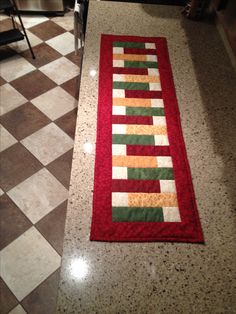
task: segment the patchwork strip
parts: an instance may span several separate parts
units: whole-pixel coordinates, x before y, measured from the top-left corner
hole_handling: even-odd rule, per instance
[[[198,242],[202,242],[202,235],[195,204],[186,156],[181,133],[180,123],[174,120],[178,110],[174,91],[165,39],[161,38],[146,38],[103,35],[102,48],[99,91],[100,89],[97,149],[100,159],[96,159],[94,202],[94,212],[91,239],[122,241],[138,241],[159,240]],[[186,182],[181,179],[184,173]]]

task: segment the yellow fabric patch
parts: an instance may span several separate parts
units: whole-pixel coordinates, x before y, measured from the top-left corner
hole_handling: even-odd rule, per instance
[[[149,156],[145,157],[141,156],[113,156],[112,159],[112,166],[115,167],[121,167],[140,168],[155,168],[158,166],[157,163],[157,158],[155,157]]]
[[[132,98],[113,98],[113,106],[119,106],[136,107],[151,107],[151,101],[150,99]]]
[[[140,82],[147,83],[151,82],[155,83],[155,82],[159,83],[160,81],[159,77],[157,76],[141,75],[125,75],[125,82]]]
[[[118,60],[135,61],[147,61],[146,55],[142,55],[128,54],[113,54],[113,60]]]
[[[150,125],[127,125],[126,128],[126,134],[130,134],[129,135],[133,134],[140,135],[166,135],[167,133],[167,131],[166,126]]]
[[[178,205],[177,201],[177,197],[175,193],[128,193],[128,206],[131,207],[177,207]]]

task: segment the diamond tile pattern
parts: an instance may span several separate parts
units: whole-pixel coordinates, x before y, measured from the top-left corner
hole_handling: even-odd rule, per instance
[[[4,194],[4,195],[0,197],[1,206],[0,213],[1,227],[0,232],[0,250],[1,250],[15,239],[24,232],[31,227],[32,223],[25,216],[6,194]]]
[[[17,79],[11,82],[11,85],[26,98],[29,100],[38,96],[43,93],[44,93],[54,87],[56,84],[46,76],[42,73],[40,71],[36,70]],[[30,86],[26,83],[31,82]]]
[[[69,94],[63,89],[59,86],[58,86],[54,88],[32,100],[32,103],[39,109],[47,116],[52,120],[54,120],[62,116],[73,109],[73,108],[77,106],[77,100]]]
[[[67,189],[65,189],[51,173],[44,168],[38,172],[33,175],[9,191],[8,195],[14,202],[30,220],[32,223],[36,223],[38,221],[52,210],[61,203],[67,199],[68,193]]]
[[[23,146],[19,143],[16,144],[5,150],[0,154],[0,170],[1,174],[0,179],[0,187],[6,192],[15,186],[29,177],[42,168],[42,164]]]
[[[49,45],[63,55],[65,55],[71,53],[74,49],[73,36],[70,32],[66,32],[51,39],[45,42]]]
[[[1,97],[0,126],[0,196],[1,206],[0,211],[1,227],[0,234],[1,264],[1,314],[42,313],[51,314],[55,313],[60,264],[62,251],[67,203],[73,148],[73,141],[77,111],[77,105],[79,92],[81,49],[78,56],[74,56],[73,13],[70,12],[61,17],[29,16],[22,16],[37,59],[33,60],[25,40],[14,44],[0,47],[0,91]],[[12,26],[10,19],[1,15],[1,30],[5,30]]]
[[[53,272],[59,268],[61,259],[57,252],[56,252],[41,234],[33,227],[32,227],[1,251],[1,276],[10,289],[18,299],[20,301],[49,276]]]
[[[47,75],[50,79],[55,81],[58,85],[63,83],[78,75],[79,75],[79,68],[74,65],[71,61],[64,57],[62,57],[40,68],[40,71]],[[58,69],[60,69],[60,76],[58,73]]]
[[[28,136],[37,131],[51,122],[51,120],[47,117],[38,109],[32,104],[29,102],[11,111],[1,117],[0,120],[2,124],[17,140],[21,140]]]
[[[43,42],[43,43],[40,44],[34,47],[34,52],[37,57],[36,59],[32,59],[32,58],[31,54],[29,50],[25,51],[21,54],[25,59],[37,68],[41,67],[61,57],[61,54],[60,54],[55,50]]]
[[[0,94],[2,99],[4,99],[4,101],[1,101],[0,115],[2,115],[10,111],[27,102],[27,99],[14,88],[9,84],[5,84],[0,87]]]
[[[4,59],[1,63],[1,76],[8,82],[9,82],[26,74],[34,70],[36,68],[25,59],[18,54],[15,55],[9,58]]]
[[[1,124],[0,126],[0,152],[6,149],[16,143],[17,141]]]
[[[66,152],[73,147],[73,142],[70,137],[53,123],[50,124],[29,136],[20,142],[45,166]]]

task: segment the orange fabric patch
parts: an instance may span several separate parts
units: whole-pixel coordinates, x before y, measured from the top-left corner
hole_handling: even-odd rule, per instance
[[[122,167],[139,168],[155,168],[158,166],[157,163],[157,159],[156,157],[148,156],[145,157],[141,156],[113,156],[112,159],[112,166]]]
[[[167,133],[167,131],[166,126],[150,125],[126,125],[126,134],[132,135],[130,134],[143,135],[166,135]]]
[[[160,81],[159,76],[140,75],[124,75],[125,79],[125,82],[145,82],[143,83],[155,82],[159,83]]]
[[[151,101],[150,99],[132,98],[113,98],[113,106],[119,106],[136,107],[151,107]]]
[[[178,206],[177,197],[175,193],[128,193],[128,206],[131,207],[176,207]]]
[[[128,54],[113,54],[113,60],[118,60],[135,61],[147,61],[146,55],[142,55]]]

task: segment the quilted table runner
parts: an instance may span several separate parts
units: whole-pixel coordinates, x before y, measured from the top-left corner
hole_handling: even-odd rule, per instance
[[[103,241],[165,241],[188,242],[203,242],[203,237],[195,200],[192,182],[181,128],[179,112],[168,53],[166,39],[160,38],[125,36],[102,35],[101,41],[100,62],[97,135],[92,223],[90,240]]]

